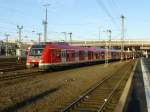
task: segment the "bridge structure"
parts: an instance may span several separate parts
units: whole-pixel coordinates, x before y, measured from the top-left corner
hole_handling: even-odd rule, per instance
[[[117,40],[110,40],[112,41],[105,40],[97,41],[99,40],[95,41],[94,40],[90,41],[73,41],[68,43],[74,46],[78,46],[91,47],[96,47],[105,48],[107,46],[111,46],[111,48],[117,49],[121,49],[121,46],[123,43],[124,49],[125,50],[136,52],[139,52],[145,55],[150,55],[150,40],[123,40],[125,41]]]

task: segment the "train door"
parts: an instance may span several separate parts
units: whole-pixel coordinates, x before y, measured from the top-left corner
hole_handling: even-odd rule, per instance
[[[88,60],[90,60],[91,61],[93,57],[92,54],[93,56],[92,51],[88,51]]]
[[[66,50],[66,62],[70,62],[71,58],[71,54],[70,50]]]
[[[51,49],[51,54],[52,58],[51,56],[52,61],[51,59],[52,63],[60,63],[61,61],[61,50],[59,49]]]
[[[72,55],[72,59],[71,57],[73,63],[75,60],[75,50],[73,50],[71,51]]]
[[[66,63],[66,51],[67,50],[63,49],[61,51],[61,61],[62,63]]]
[[[105,51],[102,51],[101,54],[101,59],[104,60],[105,58]]]
[[[95,53],[96,60],[100,59],[99,58],[99,52],[97,50]]]
[[[83,50],[79,51],[79,61],[84,61],[85,59],[85,51],[81,51]]]

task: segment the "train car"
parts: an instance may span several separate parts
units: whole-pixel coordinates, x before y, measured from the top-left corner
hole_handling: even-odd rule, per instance
[[[121,56],[121,51],[119,50],[115,50],[96,48],[93,47],[87,48],[75,46],[71,46],[66,43],[39,43],[41,44],[36,44],[31,46],[30,50],[28,52],[26,63],[27,68],[38,67],[43,70],[47,70],[53,68],[61,66],[68,66],[76,64],[81,64],[97,62],[105,61],[105,59],[109,60],[110,61],[115,60],[119,60]],[[126,57],[130,57],[129,53],[126,52],[126,54],[124,52],[124,59],[125,57],[125,55],[127,55]],[[106,58],[106,54],[107,52],[107,56]]]

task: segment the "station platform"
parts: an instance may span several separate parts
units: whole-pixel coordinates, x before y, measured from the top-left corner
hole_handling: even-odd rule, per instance
[[[141,59],[141,66],[143,78],[144,83],[144,87],[146,99],[147,107],[147,111],[150,112],[150,59],[143,59],[145,58]]]
[[[141,58],[139,59],[138,59],[136,64],[134,68],[132,73],[131,74],[130,78],[129,78],[125,88],[124,89],[124,93],[123,91],[122,97],[119,102],[115,112],[150,112],[150,58]]]

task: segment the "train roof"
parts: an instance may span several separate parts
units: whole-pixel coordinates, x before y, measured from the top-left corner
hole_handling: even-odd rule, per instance
[[[106,49],[95,47],[87,47],[89,48],[85,47],[77,46],[72,46],[67,43],[63,42],[53,42],[55,43],[49,42],[45,42],[47,43],[42,42],[41,43],[32,45],[32,48],[42,48],[46,46],[47,47],[51,48],[66,49],[76,49],[80,50],[95,51],[105,51]],[[109,51],[118,52],[120,52],[120,50],[113,49],[109,49]]]

